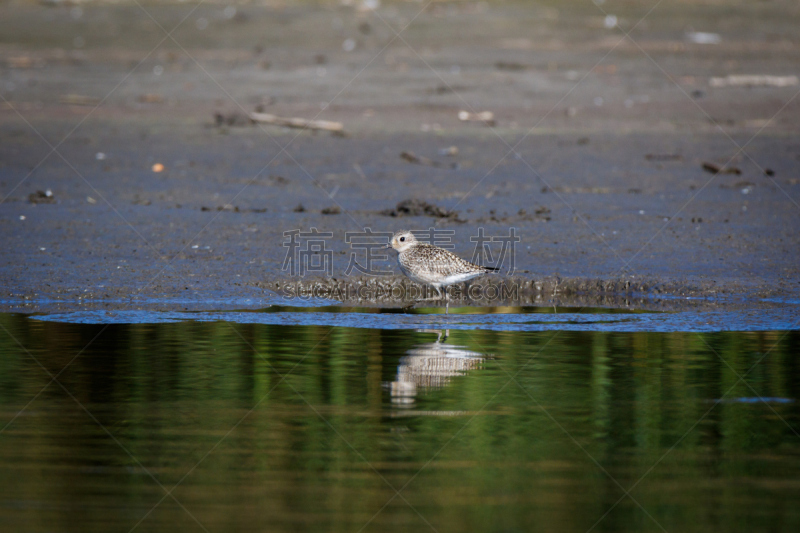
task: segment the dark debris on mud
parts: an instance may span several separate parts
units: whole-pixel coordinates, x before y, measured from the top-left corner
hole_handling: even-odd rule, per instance
[[[226,204],[214,208],[206,206],[201,206],[201,211],[224,211],[238,213],[263,213],[267,212],[267,208],[240,208],[239,206],[235,206],[231,204]]]
[[[36,204],[53,204],[57,202],[52,192],[49,189],[45,191],[39,190],[35,192],[30,194],[28,198],[29,203]]]
[[[428,216],[436,218],[443,218],[461,222],[462,220],[458,217],[458,212],[446,209],[419,199],[407,199],[398,203],[394,209],[385,209],[379,213],[385,216],[397,217],[412,216]]]

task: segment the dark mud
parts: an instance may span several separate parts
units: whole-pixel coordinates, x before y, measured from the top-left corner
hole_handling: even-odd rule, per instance
[[[80,4],[49,7],[31,3],[0,6],[0,222],[0,305],[12,309],[129,308],[147,304],[173,309],[266,306],[289,288],[337,287],[349,303],[401,306],[404,299],[358,296],[358,287],[408,284],[399,276],[345,276],[352,250],[346,232],[436,228],[453,231],[454,252],[470,259],[479,227],[488,235],[504,235],[516,227],[515,273],[502,279],[525,305],[571,304],[665,308],[692,298],[707,305],[749,305],[766,298],[793,301],[800,297],[800,104],[797,86],[718,86],[710,79],[740,74],[795,75],[800,55],[797,3],[776,1],[720,7],[712,3],[660,4],[639,24],[652,5],[595,6],[588,2],[530,3],[384,3],[375,13],[333,3],[298,3],[227,6]],[[316,271],[300,279],[284,271],[286,230],[330,232],[331,276]],[[279,128],[247,121],[246,113],[258,109],[274,115],[343,122],[345,136]],[[388,216],[406,199],[418,199],[435,207],[416,216]],[[493,111],[493,125],[458,120],[461,111]],[[696,44],[692,31],[718,34],[718,44]],[[393,253],[373,267],[396,271]],[[611,9],[622,29],[604,27]]]

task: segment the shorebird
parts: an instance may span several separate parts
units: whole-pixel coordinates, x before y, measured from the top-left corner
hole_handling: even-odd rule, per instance
[[[447,297],[447,286],[465,281],[484,274],[497,271],[497,268],[480,266],[469,262],[446,250],[427,243],[422,243],[418,241],[411,231],[403,230],[394,234],[386,248],[392,248],[399,252],[398,261],[401,269],[406,276],[415,281],[424,284],[433,286],[437,291],[438,299],[443,299],[441,287],[445,288],[444,298],[446,303],[446,314],[449,313],[449,301]]]

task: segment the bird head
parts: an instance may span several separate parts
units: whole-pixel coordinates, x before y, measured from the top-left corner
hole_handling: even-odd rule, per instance
[[[403,230],[393,235],[387,248],[391,247],[399,252],[404,252],[419,242],[417,240],[411,231]]]

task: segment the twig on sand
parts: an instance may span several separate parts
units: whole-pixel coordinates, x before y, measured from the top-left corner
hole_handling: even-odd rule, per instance
[[[466,111],[458,111],[458,119],[463,122],[481,122],[489,126],[495,126],[496,124],[494,114],[490,111],[486,111],[473,113]]]
[[[344,128],[342,123],[338,122],[322,120],[315,120],[300,118],[294,118],[280,117],[275,115],[264,113],[252,112],[249,117],[256,122],[278,125],[295,128],[301,128],[305,129],[330,131],[336,133],[344,133]]]

